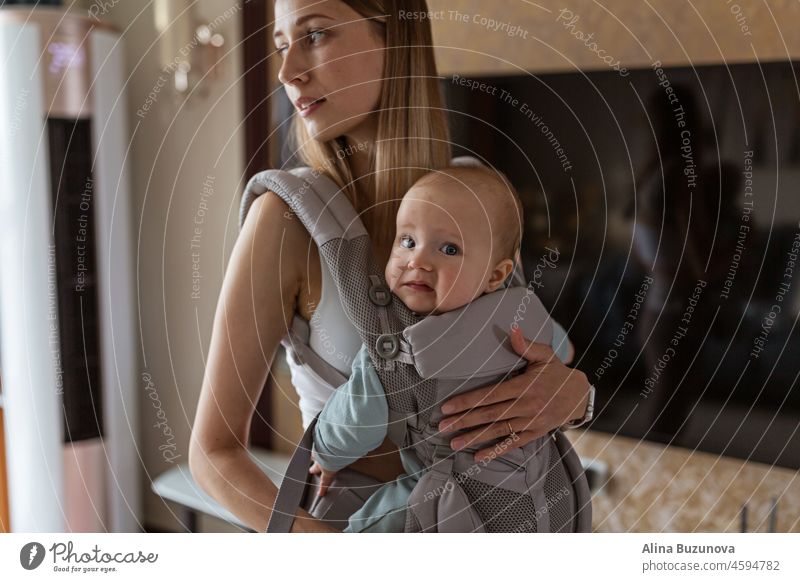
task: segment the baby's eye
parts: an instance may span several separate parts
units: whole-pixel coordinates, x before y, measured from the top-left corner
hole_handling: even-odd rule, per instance
[[[400,246],[404,248],[408,248],[409,249],[414,248],[415,244],[413,240],[408,236],[402,236],[400,240]]]
[[[288,49],[288,45],[284,45],[276,48],[276,52],[280,57],[284,56],[287,49]]]
[[[450,243],[446,243],[446,244],[442,246],[442,249],[445,254],[450,256],[454,256],[458,254],[459,252],[459,248],[455,245]]]

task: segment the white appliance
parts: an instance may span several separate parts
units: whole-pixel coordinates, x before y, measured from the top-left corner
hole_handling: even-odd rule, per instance
[[[140,458],[137,445],[138,421],[137,388],[139,333],[137,321],[134,251],[129,185],[125,85],[128,78],[120,33],[83,13],[57,8],[6,7],[0,10],[0,354],[2,365],[11,529],[15,532],[101,531],[140,532],[141,501]]]

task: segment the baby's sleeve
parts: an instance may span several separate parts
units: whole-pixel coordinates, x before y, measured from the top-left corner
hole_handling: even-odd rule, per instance
[[[362,346],[353,362],[351,375],[348,381],[337,389],[331,396],[320,414],[315,430],[313,451],[316,460],[326,470],[337,471],[351,464],[379,446],[386,437],[388,420],[388,406],[383,388],[373,366],[366,347]]]
[[[557,322],[553,320],[553,334],[551,346],[557,356],[562,362],[566,363],[569,357],[570,349],[570,343],[566,332],[562,326]]]

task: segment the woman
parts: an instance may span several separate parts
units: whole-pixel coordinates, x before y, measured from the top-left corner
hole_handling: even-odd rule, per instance
[[[441,107],[428,20],[407,17],[428,10],[424,0],[397,2],[393,0],[276,0],[275,44],[283,60],[279,77],[296,108],[295,129],[301,159],[310,167],[322,170],[344,188],[370,233],[375,257],[383,265],[389,258],[399,200],[414,181],[429,169],[448,166],[451,157],[445,114]],[[234,248],[221,291],[189,454],[192,474],[202,487],[256,532],[265,530],[276,495],[276,488],[245,451],[250,421],[278,345],[296,313],[310,322],[316,306],[325,311],[317,320],[340,353],[352,358],[361,345],[356,330],[345,320],[326,328],[341,307],[336,296],[332,302],[322,296],[323,270],[316,245],[283,201],[269,191],[253,202]],[[450,446],[463,447],[516,432],[518,447],[574,418],[580,418],[587,406],[589,386],[584,375],[559,363],[548,346],[535,344],[523,355],[533,363],[526,372],[503,383],[450,399],[446,430],[472,429]],[[396,451],[388,442],[351,467],[386,482],[402,471]],[[321,409],[325,395],[313,394],[314,386],[296,384],[305,421]],[[300,510],[293,531],[335,531]],[[339,369],[348,375],[350,362],[345,358]],[[479,459],[491,453],[487,450],[475,455]]]

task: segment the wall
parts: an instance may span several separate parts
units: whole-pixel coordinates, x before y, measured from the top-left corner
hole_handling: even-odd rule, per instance
[[[429,0],[439,72],[445,75],[522,74],[526,71],[543,72],[598,70],[608,67],[603,58],[627,68],[649,67],[656,58],[666,66],[696,65],[727,62],[783,60],[800,57],[800,35],[796,35],[796,24],[800,18],[800,4],[789,0],[775,0],[768,3],[757,0],[702,0],[698,2],[607,0],[601,3],[593,0],[541,1],[509,0],[490,2],[475,0]]]
[[[170,102],[164,80],[167,76],[159,61],[160,45],[154,23],[154,10],[152,2],[102,2],[104,18],[122,30],[129,75],[127,93],[130,140],[129,160],[136,219],[134,231],[138,239],[137,276],[142,345],[141,350],[142,374],[149,374],[150,382],[141,381],[141,454],[145,472],[141,480],[145,496],[144,524],[173,531],[181,529],[172,512],[150,489],[150,483],[159,473],[187,460],[189,438],[200,390],[215,308],[226,264],[237,232],[238,203],[244,184],[242,86],[240,79],[240,15],[235,3],[218,0],[201,0],[196,3],[197,16],[208,22],[218,19],[215,31],[225,36],[224,76],[215,84],[205,84],[210,93],[204,98],[192,100],[182,107]],[[191,246],[195,227],[200,229],[194,250]]]

